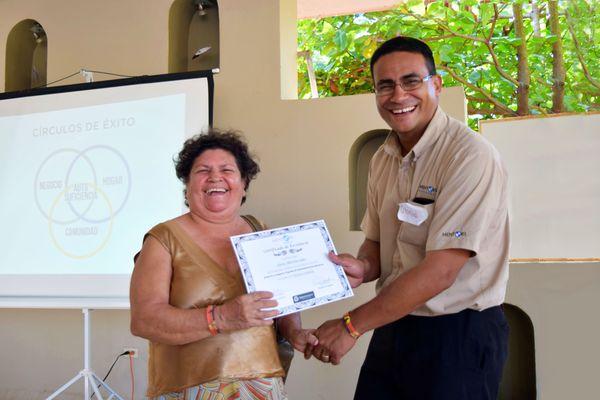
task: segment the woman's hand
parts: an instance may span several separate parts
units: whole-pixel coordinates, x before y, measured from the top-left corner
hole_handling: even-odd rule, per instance
[[[277,328],[280,334],[291,343],[295,350],[303,353],[306,359],[311,357],[313,348],[318,345],[318,338],[314,335],[315,329],[303,329],[299,312],[282,317],[277,320]]]
[[[215,306],[214,311],[214,315],[217,328],[222,332],[226,332],[244,329],[257,326],[267,326],[273,324],[273,318],[277,316],[279,312],[276,310],[263,310],[269,308],[277,307],[277,301],[272,300],[273,293],[266,291],[258,291],[252,293],[239,296],[221,305]]]
[[[297,351],[304,353],[305,358],[309,359],[312,353],[313,348],[319,344],[318,339],[315,335],[315,329],[290,329],[284,336]]]

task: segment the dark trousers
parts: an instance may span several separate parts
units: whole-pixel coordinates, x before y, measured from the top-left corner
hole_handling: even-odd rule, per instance
[[[502,371],[508,352],[508,325],[501,307],[497,306],[481,311],[467,310],[454,314],[432,317],[408,316],[375,330],[369,346],[366,358],[361,369],[354,400],[392,399],[423,400],[491,400],[497,398]]]

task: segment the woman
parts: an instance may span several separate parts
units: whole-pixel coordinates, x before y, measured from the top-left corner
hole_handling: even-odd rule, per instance
[[[247,295],[229,236],[253,232],[253,228],[239,213],[250,182],[260,170],[249,154],[247,146],[236,133],[212,131],[186,141],[176,161],[176,175],[185,185],[184,193],[189,212],[152,228],[145,236],[142,249],[137,258],[131,281],[131,330],[134,335],[146,338],[150,341],[147,396],[154,399],[286,399],[282,378],[284,374],[277,353],[273,320],[278,311],[268,309],[277,305],[270,292],[255,292]],[[279,332],[300,352],[318,343],[313,331],[301,329],[299,315],[291,315],[278,319]]]

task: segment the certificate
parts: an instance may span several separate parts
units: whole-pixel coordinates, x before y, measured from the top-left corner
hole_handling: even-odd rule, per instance
[[[353,296],[352,290],[343,269],[329,260],[328,253],[335,250],[331,237],[323,220],[230,237],[240,266],[248,293],[263,290],[273,292],[281,316],[318,306]]]

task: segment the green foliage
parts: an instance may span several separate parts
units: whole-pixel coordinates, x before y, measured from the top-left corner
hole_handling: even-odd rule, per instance
[[[403,3],[393,10],[312,20],[302,20],[298,22],[299,51],[309,51],[312,58],[320,97],[367,93],[372,91],[372,81],[369,69],[369,59],[377,47],[387,39],[400,35],[413,36],[426,41],[432,48],[445,86],[463,85],[467,95],[471,127],[476,127],[477,120],[517,114],[518,61],[517,49],[522,40],[515,33],[513,3],[522,3],[530,80],[529,93],[529,114],[547,114],[552,112],[554,79],[552,46],[558,39],[550,30],[548,1],[537,1],[539,23],[534,24],[531,1],[474,0],[470,1],[436,1],[425,6],[424,0],[411,0]],[[564,111],[571,112],[600,111],[600,52],[598,44],[600,36],[600,13],[599,0],[559,0],[558,4],[565,76]],[[299,98],[310,98],[310,91],[306,60],[298,57]]]

